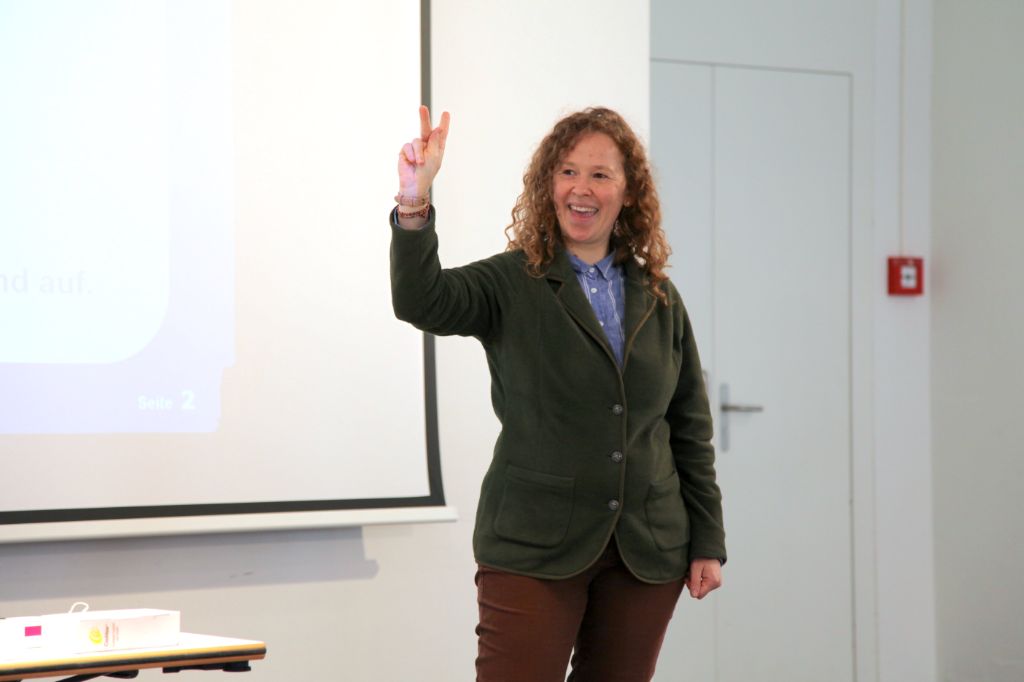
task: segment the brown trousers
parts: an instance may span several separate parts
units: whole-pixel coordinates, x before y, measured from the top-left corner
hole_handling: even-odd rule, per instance
[[[570,682],[649,682],[654,674],[656,662],[673,611],[685,582],[681,579],[665,584],[647,584],[633,577],[621,560],[614,538],[596,563],[580,575],[560,580],[546,580],[511,574],[480,565],[476,574],[479,608],[477,682],[563,682],[571,654]]]

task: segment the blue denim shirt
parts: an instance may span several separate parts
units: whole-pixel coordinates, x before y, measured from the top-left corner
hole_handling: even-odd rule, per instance
[[[587,299],[593,308],[599,322],[604,331],[620,367],[623,361],[624,349],[624,276],[622,266],[614,264],[614,252],[592,266],[568,252],[570,262]]]

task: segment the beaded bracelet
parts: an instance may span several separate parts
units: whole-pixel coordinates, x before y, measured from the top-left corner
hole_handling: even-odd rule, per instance
[[[404,195],[400,193],[393,198],[399,205],[408,207],[421,208],[429,205],[429,195],[418,196],[414,195]]]
[[[403,212],[401,202],[396,208],[396,212],[399,218],[413,218],[420,217],[424,218],[428,217],[430,207],[429,202],[420,209],[410,212]]]

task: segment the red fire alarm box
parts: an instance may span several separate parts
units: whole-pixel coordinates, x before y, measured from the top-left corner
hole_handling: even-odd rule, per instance
[[[911,296],[923,294],[923,259],[916,257],[888,257],[888,294],[893,295]]]

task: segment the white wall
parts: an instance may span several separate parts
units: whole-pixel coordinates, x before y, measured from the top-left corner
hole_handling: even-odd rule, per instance
[[[63,611],[75,600],[89,601],[94,608],[144,606],[181,609],[185,630],[266,640],[268,660],[256,664],[245,680],[336,679],[376,682],[471,680],[475,655],[476,604],[470,539],[479,483],[497,432],[483,354],[475,340],[440,339],[437,351],[442,462],[448,501],[459,509],[462,520],[450,524],[14,545],[0,546],[0,616]],[[479,3],[466,0],[433,0],[433,102],[453,114],[448,153],[436,190],[443,261],[453,265],[493,254],[504,247],[503,229],[521,184],[521,174],[535,145],[561,114],[585,105],[602,104],[617,108],[646,136],[649,124],[649,16],[646,2],[622,3],[615,0],[569,0],[558,2]],[[379,152],[392,159],[402,142],[418,133],[416,111],[411,110],[407,130],[394,130],[395,146]],[[352,196],[347,201],[370,201],[386,207],[388,198]],[[352,228],[387,230],[385,212],[377,225]]]
[[[871,369],[875,484],[875,527],[878,678],[881,682],[931,682],[936,676],[931,460],[929,284],[930,262],[930,140],[931,0],[876,0],[874,47],[874,203],[871,268],[873,364]],[[893,297],[886,294],[886,258],[897,254],[925,257],[925,293],[923,297]],[[905,15],[901,32],[901,4]]]
[[[934,23],[933,162],[932,383],[937,603],[940,679],[946,682],[1015,682],[1024,679],[1024,588],[1024,515],[1020,498],[1024,487],[1024,437],[1020,408],[1024,385],[1024,307],[1021,303],[1024,280],[1020,260],[1024,250],[1024,82],[1019,71],[1024,61],[1024,3],[994,0],[965,3],[954,0],[935,0]]]

